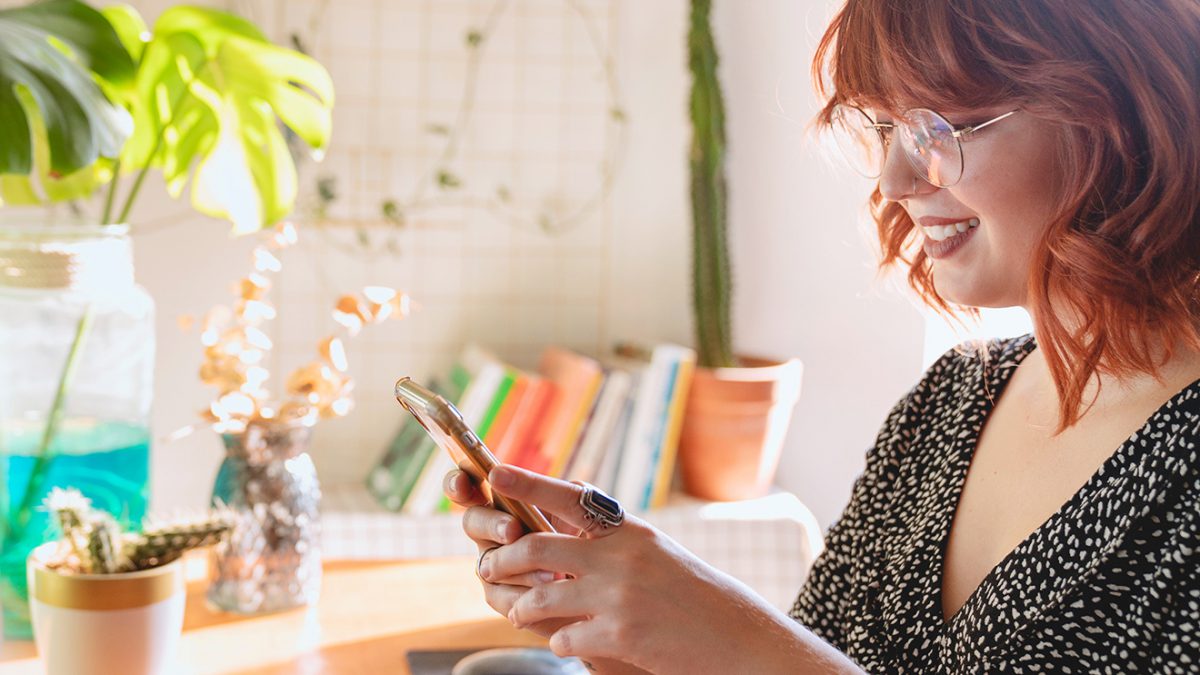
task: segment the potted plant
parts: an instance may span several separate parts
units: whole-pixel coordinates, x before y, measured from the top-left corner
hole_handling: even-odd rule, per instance
[[[53,489],[44,504],[63,537],[35,548],[28,560],[30,599],[38,651],[50,675],[152,675],[168,671],[182,627],[185,604],[185,578],[180,558],[186,551],[218,543],[230,530],[233,522],[225,511],[217,510],[194,519],[147,524],[140,533],[124,533],[112,515],[93,508],[89,500],[75,489]]]
[[[689,394],[680,442],[679,458],[685,491],[698,497],[721,500],[743,499],[765,494],[773,480],[791,413],[799,394],[802,366],[798,359],[778,360],[735,355],[731,334],[730,307],[732,295],[727,230],[727,187],[724,169],[725,142],[724,105],[717,71],[718,57],[711,29],[710,15],[712,0],[691,0],[688,45],[692,84],[689,110],[693,133],[690,152],[691,194],[693,225],[693,304],[698,363]]]
[[[29,637],[25,581],[25,554],[43,540],[47,516],[34,508],[54,484],[71,484],[133,526],[145,515],[148,492],[149,420],[154,352],[153,301],[135,282],[128,222],[148,173],[161,170],[170,194],[177,197],[191,184],[191,204],[200,212],[231,221],[235,234],[257,231],[285,217],[295,202],[297,178],[282,126],[319,153],[328,144],[333,96],[330,75],[312,58],[272,44],[253,24],[226,12],[178,5],[163,12],[150,30],[132,8],[112,5],[99,12],[79,0],[46,0],[0,12],[0,205],[33,206],[68,201],[76,215],[69,224],[6,223],[0,227],[0,340],[0,377],[13,384],[0,393],[0,454],[10,487],[0,504],[0,589],[8,638]]]

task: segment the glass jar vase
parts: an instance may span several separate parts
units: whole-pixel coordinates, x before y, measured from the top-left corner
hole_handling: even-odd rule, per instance
[[[154,304],[148,293],[135,283],[132,247],[127,226],[0,225],[0,383],[0,490],[0,604],[3,608],[5,637],[12,639],[30,638],[25,558],[32,549],[57,534],[40,504],[53,487],[76,487],[97,507],[113,514],[126,528],[139,529],[147,508],[150,446],[149,418],[151,406],[155,349]],[[63,377],[69,359],[74,363]]]
[[[230,537],[213,547],[210,554],[208,600],[219,609],[244,614],[266,613],[314,604],[320,595],[321,572],[319,504],[321,494],[315,467],[308,452],[313,429],[301,420],[250,422],[242,432],[221,434],[227,453],[219,469],[212,495],[213,505],[231,508],[236,515],[236,525]]]

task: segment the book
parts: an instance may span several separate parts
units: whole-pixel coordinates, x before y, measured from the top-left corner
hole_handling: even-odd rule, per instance
[[[655,475],[669,407],[669,400],[678,374],[678,366],[688,349],[677,345],[663,343],[655,345],[650,351],[649,360],[630,420],[630,426],[616,480],[614,497],[628,509],[639,510],[646,508],[646,492]]]
[[[620,369],[608,368],[600,392],[582,432],[569,464],[564,473],[567,480],[576,480],[594,483],[599,472],[610,444],[610,440],[629,395],[633,377],[630,373]]]
[[[530,386],[530,376],[514,368],[509,368],[509,374],[512,378],[512,384],[486,435],[482,439],[486,446],[496,454],[494,449],[498,447],[511,428],[517,412]]]
[[[605,449],[603,457],[593,481],[594,485],[609,494],[614,494],[616,479],[627,441],[632,414],[640,389],[645,368],[643,366],[637,369],[625,371],[630,377],[629,391],[622,405]]]
[[[603,376],[602,366],[595,360],[560,347],[549,347],[543,351],[538,367],[538,372],[556,385],[558,394],[547,411],[532,446],[528,445],[521,458],[531,470],[553,476],[559,476],[567,462],[585,418],[597,395]]]
[[[524,396],[518,403],[507,431],[491,449],[500,462],[512,464],[525,468],[529,467],[523,455],[526,450],[532,448],[534,439],[557,395],[557,389],[554,383],[536,374],[527,374],[528,384]]]
[[[662,507],[666,504],[674,476],[680,437],[692,380],[696,367],[697,355],[693,350],[685,349],[679,353],[680,358],[665,420],[665,431],[660,447],[655,470],[645,505],[647,509]]]

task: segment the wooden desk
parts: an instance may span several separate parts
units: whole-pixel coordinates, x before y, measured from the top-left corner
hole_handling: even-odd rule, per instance
[[[404,562],[330,562],[326,564],[321,599],[316,607],[263,616],[247,617],[210,611],[204,600],[203,559],[189,561],[188,601],[178,660],[180,675],[216,674],[267,675],[331,673],[409,675],[405,654],[408,649],[454,649],[489,646],[545,646],[543,639],[515,629],[486,605],[473,571],[474,559],[453,558],[440,560]],[[43,672],[32,642],[11,642],[0,647],[0,675],[31,675]]]

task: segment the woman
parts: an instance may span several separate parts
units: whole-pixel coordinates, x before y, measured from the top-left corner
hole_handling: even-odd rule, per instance
[[[813,69],[829,101],[819,120],[850,137],[847,146],[880,181],[872,199],[887,266],[906,265],[912,286],[937,309],[1021,306],[1034,318],[1035,334],[949,352],[889,414],[846,506],[788,617],[633,517],[610,528],[590,528],[585,537],[521,534],[510,516],[476,505],[464,515],[464,529],[478,544],[487,601],[516,624],[548,636],[556,653],[584,656],[597,670],[696,673],[867,672],[1196,672],[1200,667],[1200,191],[1200,4],[1193,0],[906,0],[849,0],[822,40]],[[556,517],[563,533],[586,527],[585,488],[502,466],[491,476],[500,493],[532,502]],[[465,476],[450,474],[446,491],[461,504],[481,503]]]

